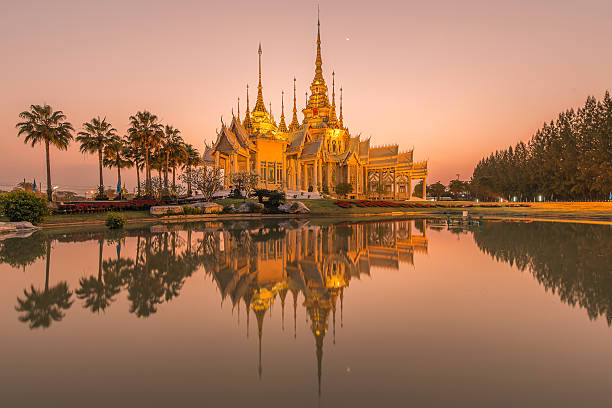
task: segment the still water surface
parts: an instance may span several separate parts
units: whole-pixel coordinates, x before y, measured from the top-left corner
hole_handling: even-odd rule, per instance
[[[471,226],[449,226],[437,220],[408,219],[399,221],[320,225],[313,221],[199,223],[180,226],[159,226],[116,232],[37,233],[30,237],[0,241],[0,314],[1,334],[0,405],[8,407],[203,406],[225,407],[452,406],[540,407],[545,406],[611,406],[612,354],[612,227],[585,224],[488,222]]]

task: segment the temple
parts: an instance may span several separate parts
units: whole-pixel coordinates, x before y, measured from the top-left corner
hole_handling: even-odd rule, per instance
[[[284,92],[280,93],[282,97],[279,123],[272,114],[271,104],[267,109],[263,96],[262,75],[262,48],[259,44],[259,75],[255,105],[250,110],[249,87],[246,87],[246,110],[242,118],[240,112],[240,101],[238,97],[238,110],[228,125],[222,122],[213,145],[206,147],[204,154],[204,166],[215,166],[221,170],[225,189],[231,188],[233,173],[248,172],[259,176],[259,187],[290,192],[310,191],[334,195],[336,186],[340,183],[349,183],[354,188],[350,198],[375,197],[393,199],[412,199],[412,180],[423,180],[423,198],[428,171],[427,161],[413,162],[413,151],[400,151],[398,145],[378,146],[371,145],[370,138],[362,139],[360,135],[352,135],[343,120],[342,89],[340,87],[339,106],[336,106],[335,75],[332,71],[331,103],[328,96],[328,88],[323,74],[321,48],[320,21],[317,28],[315,71],[302,113],[303,119],[299,122],[296,95],[296,78],[293,79],[293,106],[291,120],[287,125],[284,109]]]

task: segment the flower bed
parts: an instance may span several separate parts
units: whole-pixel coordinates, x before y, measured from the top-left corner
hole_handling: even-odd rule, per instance
[[[338,200],[333,203],[341,208],[364,207],[375,207],[404,208],[470,208],[474,207],[485,208],[520,207],[530,207],[530,205],[522,203],[520,204],[516,203],[502,204],[501,203],[479,204],[468,203],[462,204],[445,204],[437,202],[406,202],[384,201],[357,200],[353,201],[342,200]]]

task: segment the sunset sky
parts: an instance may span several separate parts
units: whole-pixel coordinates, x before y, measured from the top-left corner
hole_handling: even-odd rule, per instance
[[[588,95],[602,96],[611,87],[612,57],[609,44],[612,1],[480,1],[320,1],[323,71],[331,89],[331,71],[336,71],[336,88],[344,87],[344,122],[353,135],[371,136],[374,144],[399,143],[402,150],[415,148],[415,161],[429,159],[430,182],[469,178],[478,159],[492,151],[530,138],[536,129],[565,109],[581,105]],[[228,120],[239,96],[244,114],[245,85],[257,86],[257,46],[262,42],[264,99],[279,120],[281,91],[285,90],[285,114],[291,116],[293,76],[297,77],[298,111],[304,107],[304,94],[314,75],[317,2],[259,1],[204,2],[200,1],[27,1],[7,0],[0,3],[1,96],[0,101],[0,136],[2,141],[0,189],[6,189],[24,178],[44,179],[44,148],[24,145],[15,128],[19,113],[33,104],[47,104],[64,111],[77,130],[94,116],[105,116],[122,134],[128,126],[128,116],[146,108],[182,131],[183,139],[201,149],[205,140],[212,143],[222,115]],[[51,151],[53,184],[76,191],[96,187],[97,158],[80,154],[76,142],[65,152]],[[114,185],[116,170],[105,171],[105,185]],[[135,171],[127,170],[127,183],[130,190],[134,187]]]

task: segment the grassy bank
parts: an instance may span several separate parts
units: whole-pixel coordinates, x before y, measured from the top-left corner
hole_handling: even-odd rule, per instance
[[[306,217],[319,218],[332,217],[336,220],[348,219],[356,217],[365,218],[416,214],[417,215],[459,216],[465,211],[476,217],[541,219],[612,222],[612,203],[588,203],[584,202],[576,203],[529,203],[531,207],[498,207],[490,208],[482,207],[458,208],[453,206],[466,204],[466,202],[444,202],[444,207],[423,208],[383,207],[359,207],[343,208],[334,204],[335,200],[300,200],[312,211]],[[76,225],[103,224],[106,217],[106,212],[94,213],[53,215],[46,218],[43,227],[50,227]],[[157,218],[150,215],[148,211],[126,211],[121,213],[128,219],[129,224],[142,222],[173,221],[196,221],[216,216],[186,216]],[[245,201],[238,199],[225,199],[216,201],[222,205],[233,204],[237,207]],[[238,214],[227,214],[222,218],[239,218],[244,216]],[[249,215],[249,218],[254,217],[268,217],[265,215]],[[8,221],[1,218],[0,221]]]

